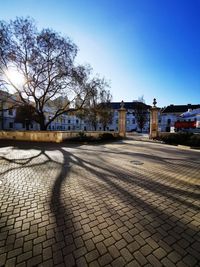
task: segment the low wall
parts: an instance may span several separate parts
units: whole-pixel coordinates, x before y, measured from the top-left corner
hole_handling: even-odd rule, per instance
[[[7,140],[13,140],[28,141],[47,142],[55,142],[59,143],[71,138],[80,136],[80,131],[0,131],[0,139]],[[84,135],[93,137],[98,138],[101,134],[105,133],[109,133],[113,135],[114,137],[118,137],[120,133],[116,132],[112,132],[92,131],[84,131]]]

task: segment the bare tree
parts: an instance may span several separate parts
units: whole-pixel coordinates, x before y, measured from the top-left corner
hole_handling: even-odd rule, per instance
[[[108,87],[108,83],[103,79],[98,78],[100,77],[96,77],[92,79],[90,83],[88,83],[88,87],[90,88],[87,100],[84,106],[81,111],[77,115],[82,119],[83,119],[89,123],[95,131],[97,130],[97,126],[99,122],[103,124],[103,126],[107,125],[108,123],[108,104],[111,100],[111,96],[110,91],[105,89],[105,87]]]
[[[0,21],[0,86],[17,94],[21,103],[32,105],[39,119],[38,121],[41,130],[46,130],[49,124],[59,116],[73,108],[79,109],[83,107],[91,93],[91,87],[87,84],[91,84],[90,77],[91,69],[86,66],[75,66],[74,60],[77,54],[77,47],[68,37],[64,37],[50,29],[45,29],[38,31],[33,20],[29,18],[18,18],[8,23]],[[14,71],[21,76],[21,83],[16,83],[11,74]],[[47,121],[47,114],[51,109],[51,116]]]
[[[31,123],[40,121],[38,116],[35,112],[35,110],[33,106],[29,104],[24,104],[19,106],[16,109],[16,113],[15,122],[20,123],[21,123],[25,124],[26,130],[29,130],[30,128]]]
[[[103,126],[103,130],[105,131],[108,124],[112,122],[113,114],[113,110],[110,103],[112,99],[112,94],[111,96],[110,91],[102,90],[100,93],[100,101],[98,110],[99,121],[102,125]]]
[[[142,132],[143,129],[148,120],[148,112],[149,106],[145,104],[145,101],[142,95],[141,99],[140,97],[137,102],[134,102],[134,111],[136,120],[141,132]]]

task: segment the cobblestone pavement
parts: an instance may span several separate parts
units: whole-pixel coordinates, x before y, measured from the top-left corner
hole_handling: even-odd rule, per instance
[[[111,266],[115,267],[130,266],[180,266],[200,266],[200,155],[198,151],[185,150],[160,144],[128,140],[123,142],[100,145],[35,144],[13,143],[1,143],[0,152],[0,208],[1,212],[0,223],[0,266]]]

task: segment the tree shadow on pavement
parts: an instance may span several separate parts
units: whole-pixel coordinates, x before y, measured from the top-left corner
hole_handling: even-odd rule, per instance
[[[9,172],[32,168],[39,168],[43,165],[48,167],[57,168],[59,172],[53,172],[55,175],[54,179],[46,177],[46,188],[42,193],[38,193],[41,199],[45,193],[46,197],[42,204],[42,209],[48,216],[47,220],[42,220],[36,225],[46,227],[43,248],[47,242],[52,239],[52,248],[54,265],[68,261],[69,266],[76,265],[80,257],[88,252],[85,241],[89,240],[96,245],[94,227],[97,235],[104,233],[97,218],[101,215],[102,221],[116,227],[118,233],[124,241],[129,251],[137,258],[136,249],[148,258],[149,254],[142,251],[144,246],[149,245],[150,253],[154,253],[159,247],[163,249],[163,255],[159,260],[163,260],[170,253],[175,253],[174,263],[182,263],[182,259],[188,255],[194,258],[195,265],[199,262],[197,249],[200,237],[196,217],[199,211],[198,200],[198,191],[188,191],[189,184],[185,184],[181,187],[177,186],[178,182],[174,181],[174,187],[169,183],[163,184],[162,180],[171,178],[163,173],[161,178],[156,170],[151,169],[146,173],[136,166],[133,173],[119,165],[106,162],[105,152],[116,158],[120,152],[112,151],[93,151],[91,146],[84,150],[80,146],[61,144],[25,144],[17,142],[13,147],[18,151],[33,149],[37,151],[36,155],[23,159],[3,156],[2,159],[15,167],[2,171],[2,175],[8,175]],[[123,152],[123,155],[140,157],[147,160],[154,161],[161,165],[177,168],[173,162],[168,162],[164,159],[144,154]],[[59,160],[54,159],[50,154],[56,150],[59,155]],[[107,226],[108,236],[113,236],[113,231]],[[33,162],[38,158],[43,158],[43,161]],[[82,237],[87,234],[89,236],[87,240]],[[129,241],[126,237],[128,235],[132,236]],[[102,238],[107,241],[105,233]],[[51,231],[51,238],[47,238]],[[72,175],[76,176],[75,181]],[[125,229],[123,233],[121,227]],[[69,254],[71,258],[69,263]]]

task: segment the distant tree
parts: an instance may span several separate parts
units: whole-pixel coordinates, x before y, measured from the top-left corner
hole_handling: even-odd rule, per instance
[[[65,38],[52,30],[48,29],[43,29],[40,31],[37,29],[33,20],[29,18],[18,18],[8,23],[0,21],[0,87],[13,90],[23,104],[27,104],[31,103],[38,117],[38,121],[41,130],[46,130],[49,125],[53,121],[59,116],[73,109],[82,109],[91,93],[93,80],[90,78],[91,70],[88,66],[75,65],[75,58],[77,54],[77,47],[69,38]],[[17,83],[11,74],[13,71],[22,77],[21,83]],[[46,118],[49,108],[54,112],[49,119]]]
[[[148,112],[149,106],[145,104],[145,101],[142,95],[141,99],[140,97],[137,102],[134,102],[134,111],[136,120],[140,130],[142,132],[143,129],[148,120]]]
[[[100,121],[101,124],[102,122],[104,129],[109,122],[110,122],[111,110],[109,105],[111,98],[111,96],[110,91],[105,89],[108,85],[106,81],[97,77],[92,79],[91,83],[87,85],[90,87],[90,92],[86,102],[84,106],[81,111],[76,114],[80,117],[80,118],[85,120],[89,124],[90,124],[95,131],[97,130],[97,126]]]
[[[112,122],[113,114],[113,110],[110,103],[112,99],[112,97],[110,93],[110,91],[102,90],[100,93],[100,97],[99,110],[98,114],[99,118],[99,122],[103,125],[103,130],[105,131],[107,126]]]
[[[25,105],[18,106],[16,110],[15,122],[20,123],[21,123],[25,124],[26,128],[26,130],[29,130],[30,128],[31,123],[35,122],[39,122],[39,117],[35,111],[34,107],[32,105],[28,104],[23,104]]]

